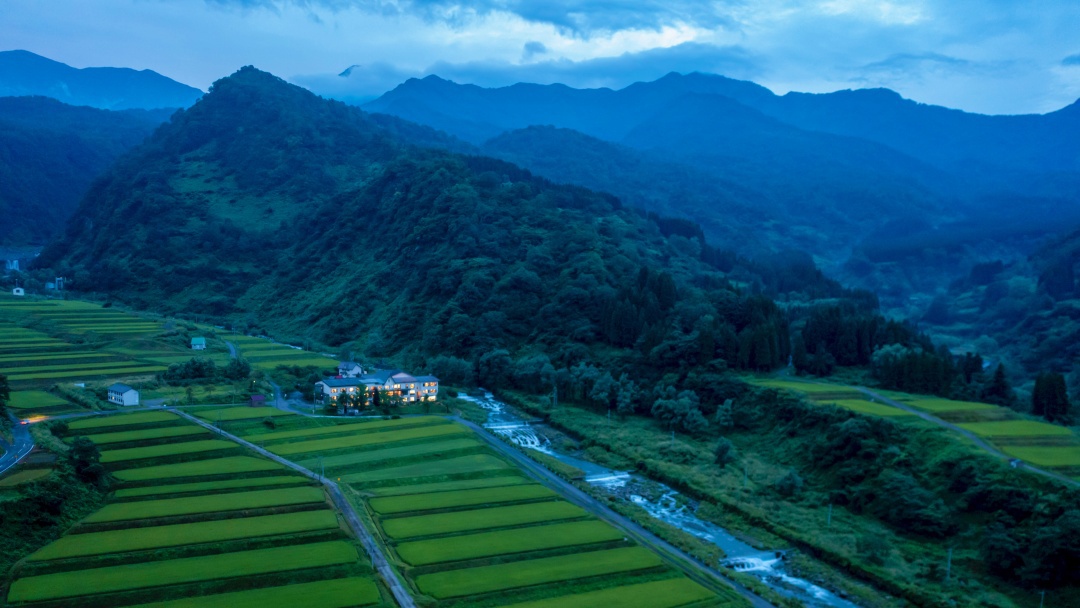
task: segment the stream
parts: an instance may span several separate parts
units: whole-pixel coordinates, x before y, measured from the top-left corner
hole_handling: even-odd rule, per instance
[[[695,516],[697,503],[680,496],[676,490],[635,473],[613,470],[555,450],[550,440],[523,418],[514,413],[509,406],[493,398],[491,393],[484,391],[482,397],[459,395],[460,399],[471,401],[488,412],[488,419],[484,427],[522,447],[537,450],[585,472],[585,482],[632,501],[654,517],[716,546],[724,552],[723,566],[754,576],[778,593],[798,600],[810,608],[859,608],[855,604],[817,585],[788,573],[783,560],[783,552],[757,549],[738,539],[724,528]]]

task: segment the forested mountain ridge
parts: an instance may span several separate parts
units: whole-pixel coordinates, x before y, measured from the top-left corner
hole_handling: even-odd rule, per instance
[[[0,97],[0,215],[5,219],[0,224],[0,245],[42,245],[63,231],[65,224],[94,179],[122,154],[142,141],[162,122],[168,119],[171,110],[128,110],[116,112],[85,107],[70,106],[47,97]]]
[[[973,265],[996,258],[1017,259],[1031,253],[1040,240],[1080,223],[1080,104],[1044,115],[985,116],[916,103],[884,89],[779,96],[753,83],[698,73],[669,76],[618,90],[520,84],[491,90],[430,77],[410,80],[363,107],[421,122],[479,144],[500,158],[520,129],[546,124],[637,149],[637,164],[652,165],[655,179],[647,198],[667,198],[667,212],[701,223],[709,236],[748,255],[794,248],[809,251],[835,278],[879,292],[898,315],[921,315],[928,299],[909,299],[912,295],[930,294],[967,273]],[[625,173],[621,163],[606,163],[568,139],[564,163],[551,163],[540,150],[530,152],[523,139],[513,146],[512,160],[551,179],[595,187],[617,183]],[[742,233],[753,236],[732,241],[723,229],[728,211],[739,208],[751,200],[758,213]],[[739,188],[717,188],[684,178],[691,170]],[[569,136],[552,130],[548,138]]]
[[[202,95],[202,91],[178,82],[150,70],[138,70],[106,67],[78,69],[24,50],[0,51],[0,96],[47,96],[69,104],[115,110],[139,108],[147,109],[188,107]]]

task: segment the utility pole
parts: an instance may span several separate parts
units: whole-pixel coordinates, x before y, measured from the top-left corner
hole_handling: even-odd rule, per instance
[[[945,582],[947,585],[950,581],[951,573],[951,564],[952,560],[953,548],[950,546],[947,553],[947,560]]]
[[[1045,590],[1040,592],[1040,603],[1039,608],[1044,608],[1045,598],[1045,594],[1046,594]]]
[[[833,504],[830,502],[828,506],[827,525],[827,527],[831,527],[831,523],[833,510]]]

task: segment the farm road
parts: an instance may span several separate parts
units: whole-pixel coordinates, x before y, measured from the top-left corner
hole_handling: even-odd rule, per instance
[[[416,608],[415,603],[405,587],[397,577],[384,554],[374,538],[361,521],[353,506],[349,503],[337,484],[319,476],[315,473],[254,444],[222,430],[182,411],[172,410],[182,417],[264,456],[323,484],[335,505],[344,516],[364,548],[380,576],[391,591],[398,605],[404,608]]]
[[[707,588],[716,589],[719,585],[733,588],[756,608],[773,608],[771,604],[744,587],[723,578],[721,574],[674,546],[661,539],[639,525],[612,510],[593,497],[548,470],[524,454],[495,437],[482,427],[456,416],[450,416],[453,420],[470,428],[495,450],[507,457],[533,477],[543,482],[574,504],[621,530],[640,544],[654,551],[667,563],[682,571],[691,579]]]
[[[8,414],[13,423],[13,443],[9,443],[0,435],[0,446],[4,451],[0,459],[0,476],[8,470],[17,464],[34,449],[35,444],[29,431],[29,426],[22,424],[13,415]]]
[[[968,439],[979,448],[997,457],[1008,460],[1014,460],[1014,458],[1003,452],[984,439],[972,432],[902,402],[888,398],[867,388],[853,385],[852,388],[871,398],[908,412],[936,425],[941,426],[963,436]],[[1050,471],[1042,469],[1019,460],[1016,466],[1036,474],[1042,475],[1073,486],[1080,486],[1080,482],[1063,475]]]

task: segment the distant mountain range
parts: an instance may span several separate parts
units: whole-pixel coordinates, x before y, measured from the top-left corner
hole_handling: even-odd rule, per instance
[[[549,178],[610,191],[631,204],[641,204],[698,221],[715,240],[751,255],[792,248],[810,252],[835,276],[879,291],[899,307],[915,292],[932,292],[986,259],[1022,257],[1034,249],[1038,240],[1080,224],[1080,102],[1046,115],[986,116],[921,104],[884,89],[777,95],[756,84],[713,75],[672,73],[654,82],[638,83],[618,90],[527,84],[491,89],[453,83],[434,76],[410,80],[362,107],[428,125],[478,145],[484,153],[508,159]]]
[[[111,165],[120,155],[141,142],[162,122],[168,119],[173,110],[135,110],[113,111],[71,106],[46,97],[0,97],[0,218],[0,245],[41,245],[62,232],[65,224],[94,179]]]
[[[125,68],[99,67],[78,69],[24,50],[0,51],[0,97],[17,96],[46,96],[72,105],[114,110],[137,109],[182,108],[190,106],[203,95],[202,91],[176,81],[150,70],[137,70]]]

